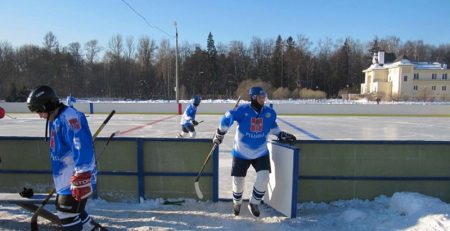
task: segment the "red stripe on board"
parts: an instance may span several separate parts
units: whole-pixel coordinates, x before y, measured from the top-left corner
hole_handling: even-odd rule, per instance
[[[121,131],[120,133],[121,135],[124,134],[131,132],[135,130],[140,129],[147,126],[163,121],[174,117],[179,115],[174,115],[167,117],[157,120],[147,123],[143,125],[132,128],[125,131]]]

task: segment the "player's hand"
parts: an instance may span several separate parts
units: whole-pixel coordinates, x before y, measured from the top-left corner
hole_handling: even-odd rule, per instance
[[[86,198],[92,194],[91,176],[91,172],[84,172],[82,173],[75,173],[71,178],[71,185],[70,187],[72,195],[73,196],[75,200],[80,201]]]
[[[200,123],[195,120],[193,120],[192,123],[195,127],[196,126]]]
[[[219,130],[221,129],[217,129],[216,133],[215,134],[213,139],[213,143],[218,144],[218,145],[221,144],[224,138],[224,136],[226,133]]]
[[[296,141],[296,137],[293,135],[289,133],[281,131],[278,135],[278,140],[283,143],[286,142],[290,143]]]

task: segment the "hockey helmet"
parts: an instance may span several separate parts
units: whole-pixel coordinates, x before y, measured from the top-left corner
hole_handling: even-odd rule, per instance
[[[201,100],[202,100],[200,96],[197,95],[193,97],[192,100],[193,105],[197,106],[196,107],[200,104]]]
[[[51,112],[57,108],[59,104],[59,100],[56,94],[52,88],[48,86],[44,85],[40,86],[39,86],[30,93],[28,97],[27,102],[28,107],[31,112]]]
[[[267,94],[263,88],[258,86],[254,86],[256,87],[251,87],[249,90],[249,95],[251,100],[256,100],[256,97],[259,96],[263,96],[267,97]]]

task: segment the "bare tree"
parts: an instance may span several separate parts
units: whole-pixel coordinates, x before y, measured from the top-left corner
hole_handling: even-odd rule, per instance
[[[59,46],[59,42],[58,42],[56,37],[52,32],[48,32],[44,37],[44,47],[48,49],[50,51],[54,51],[58,50]]]
[[[127,60],[129,60],[133,59],[133,58],[135,51],[134,42],[134,38],[131,36],[130,36],[126,38],[126,48],[127,48],[125,53],[126,53],[125,55]]]
[[[141,37],[143,38],[139,39],[137,51],[137,62],[140,67],[144,70],[148,69],[152,64],[154,60],[155,59],[154,54],[157,48],[155,41],[151,39],[148,37]]]
[[[102,49],[98,45],[98,40],[94,39],[89,41],[84,45],[84,49],[86,52],[85,56],[86,56],[87,61],[89,64],[93,64],[96,59],[98,54],[99,54]]]

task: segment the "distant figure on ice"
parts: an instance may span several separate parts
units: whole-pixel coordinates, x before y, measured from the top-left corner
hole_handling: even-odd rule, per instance
[[[30,93],[27,100],[27,104],[30,111],[38,114],[40,118],[46,119],[45,134],[45,139],[49,133],[50,156],[52,167],[52,174],[55,188],[57,193],[56,200],[56,207],[57,215],[61,221],[63,230],[104,230],[101,226],[93,220],[85,210],[85,208],[88,198],[92,193],[92,189],[96,182],[96,167],[93,140],[85,115],[72,107],[69,107],[60,102],[54,90],[48,86],[39,86]]]
[[[73,107],[73,104],[76,103],[76,99],[70,94],[66,99],[66,105],[72,107]]]
[[[245,179],[248,169],[252,165],[257,174],[248,208],[253,216],[259,217],[260,213],[258,205],[260,204],[266,190],[269,179],[269,175],[271,171],[269,153],[267,146],[267,141],[269,134],[276,135],[281,142],[292,142],[297,139],[294,135],[281,131],[276,122],[277,116],[276,112],[271,108],[264,105],[267,95],[263,88],[259,87],[253,87],[249,89],[250,104],[243,104],[234,109],[227,111],[223,117],[214,137],[213,142],[217,144],[222,143],[224,136],[235,121],[238,123],[234,140],[232,152],[233,158],[231,174],[232,178],[233,206],[233,212],[235,216],[239,215],[243,198],[242,197],[244,189]]]
[[[181,118],[181,123],[180,121],[182,132],[176,137],[181,138],[182,138],[189,134],[190,138],[195,138],[196,134],[196,132],[194,126],[198,125],[200,123],[195,120],[197,109],[201,102],[201,97],[199,96],[194,96],[191,101],[191,102],[184,112]]]

